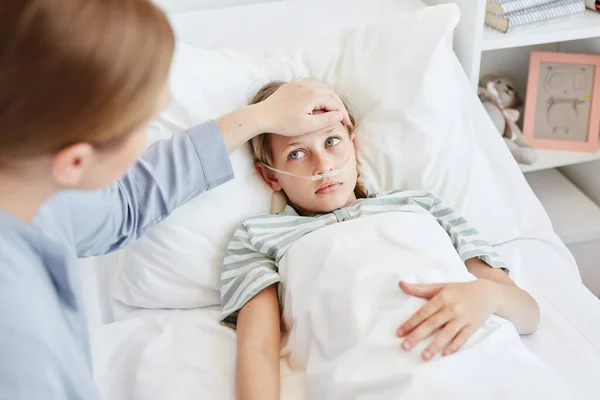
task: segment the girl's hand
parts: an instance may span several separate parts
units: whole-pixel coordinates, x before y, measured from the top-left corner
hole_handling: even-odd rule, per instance
[[[409,350],[422,340],[439,330],[433,342],[422,352],[422,358],[426,361],[430,359],[441,350],[443,357],[459,350],[491,314],[495,313],[500,305],[501,290],[498,283],[485,279],[478,279],[474,281],[461,283],[423,284],[411,284],[404,282],[399,283],[400,288],[407,294],[430,300],[397,330],[398,337],[406,337],[401,346],[405,350]]]

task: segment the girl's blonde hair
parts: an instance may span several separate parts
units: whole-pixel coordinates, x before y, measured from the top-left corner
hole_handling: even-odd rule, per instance
[[[251,145],[255,160],[269,166],[273,166],[271,141],[270,138],[271,133],[263,133],[251,139]],[[286,82],[278,81],[273,81],[263,86],[257,93],[251,101],[250,104],[254,104],[259,103],[265,100],[275,93]],[[357,181],[354,190],[355,198],[364,198],[368,197],[368,190],[361,180],[360,173],[357,169]],[[349,112],[349,114],[351,125],[346,127],[347,133],[350,135],[353,131],[356,124],[354,116]],[[344,106],[348,109],[346,104],[344,101]]]
[[[10,166],[10,160],[53,153],[71,144],[85,142],[102,147],[115,145],[151,116],[160,93],[166,83],[174,46],[174,35],[166,17],[162,11],[148,0],[10,0],[2,2],[0,18],[0,162]]]

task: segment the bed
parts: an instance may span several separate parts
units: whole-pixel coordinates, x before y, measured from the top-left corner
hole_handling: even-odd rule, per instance
[[[218,294],[214,282],[219,271],[200,271],[199,265],[219,263],[220,251],[211,251],[211,258],[198,260],[198,254],[186,253],[185,240],[219,250],[229,231],[216,222],[208,227],[220,239],[192,236],[193,225],[184,226],[191,212],[219,213],[215,205],[240,209],[225,222],[232,224],[256,212],[268,212],[272,206],[271,195],[247,167],[249,154],[243,151],[232,159],[239,182],[205,198],[178,214],[171,216],[164,227],[150,232],[149,237],[128,251],[80,261],[91,333],[95,377],[103,397],[107,399],[184,399],[193,398],[234,399],[235,333],[218,323]],[[455,60],[445,59],[444,71],[451,70],[460,91],[464,125],[472,132],[482,133],[475,138],[483,153],[471,164],[445,157],[454,148],[464,152],[464,145],[449,137],[443,146],[415,140],[414,144],[423,146],[436,159],[422,168],[426,171],[461,171],[468,176],[469,186],[451,184],[428,173],[422,176],[471,213],[469,219],[481,223],[499,252],[511,267],[515,281],[534,296],[541,306],[541,326],[537,333],[522,338],[527,347],[561,376],[573,393],[573,399],[598,399],[600,394],[600,302],[583,286],[574,259],[555,234],[543,209],[499,139]],[[186,11],[180,7],[169,14],[178,39],[178,52],[172,78],[174,102],[151,128],[152,139],[166,137],[174,131],[205,117],[211,117],[243,103],[255,86],[245,85],[246,91],[235,97],[227,91],[220,97],[202,97],[195,88],[217,94],[224,81],[204,82],[197,87],[188,83],[198,75],[193,63],[213,60],[215,48],[235,48],[237,52],[218,53],[220,65],[232,76],[253,83],[259,76],[280,77],[257,60],[257,53],[250,53],[245,49],[264,42],[279,49],[260,52],[259,58],[280,56],[282,52],[292,61],[297,53],[289,43],[303,40],[308,26],[326,42],[339,40],[335,33],[356,26],[417,12],[426,6],[420,1],[326,2],[291,0],[220,9]],[[366,152],[366,178],[381,188],[396,185],[410,185],[416,171],[403,164],[407,172],[399,177],[382,176],[378,171],[404,157],[382,157]],[[292,370],[282,358],[282,399],[306,399],[303,373]],[[512,222],[506,223],[501,211],[496,217],[477,202],[482,195],[501,199]],[[331,66],[318,64],[323,58],[298,58],[307,71]],[[482,182],[483,172],[473,170],[473,165],[484,165],[492,178],[484,190],[473,183]],[[243,192],[249,200],[242,208],[222,200]],[[430,90],[439,83],[426,71],[420,84]],[[432,27],[420,37],[438,54],[438,46],[427,34],[436,30]],[[434,108],[437,104],[421,86],[415,93],[426,93],[423,101]],[[193,115],[188,104],[206,107],[206,113]],[[441,31],[436,37],[449,45],[452,37]],[[295,77],[299,70],[286,66],[288,74],[282,77]],[[340,88],[352,97],[352,90],[339,80]],[[427,54],[423,59],[435,66],[435,61]],[[363,27],[350,35],[365,35]],[[413,68],[401,60],[393,64]],[[226,84],[234,91],[236,79]],[[161,277],[170,282],[170,286],[158,281]],[[193,214],[198,218],[210,218],[205,214]],[[449,111],[443,118],[455,118]],[[358,109],[370,106],[359,102]],[[198,53],[195,49],[214,49]],[[365,139],[365,147],[373,145]]]

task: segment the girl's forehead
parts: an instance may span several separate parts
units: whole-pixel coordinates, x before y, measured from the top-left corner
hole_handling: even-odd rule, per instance
[[[274,134],[271,137],[272,145],[274,148],[285,147],[290,146],[294,144],[304,144],[319,140],[324,139],[328,137],[333,134],[339,135],[347,132],[346,128],[342,123],[338,123],[338,124],[331,128],[324,129],[319,131],[308,133],[303,134],[298,136],[290,137]]]

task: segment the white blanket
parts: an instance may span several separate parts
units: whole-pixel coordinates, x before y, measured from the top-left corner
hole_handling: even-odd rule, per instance
[[[400,280],[423,283],[464,281],[475,279],[466,270],[445,232],[427,212],[417,207],[406,212],[381,214],[342,223],[322,229],[306,236],[293,245],[280,262],[280,272],[283,278],[284,324],[289,332],[283,354],[288,356],[291,369],[304,369],[310,398],[321,399],[539,399],[570,398],[557,376],[525,347],[512,323],[492,315],[458,353],[448,357],[436,357],[428,362],[422,362],[420,354],[432,339],[426,340],[407,353],[400,348],[401,340],[395,336],[395,329],[422,306],[426,301],[403,294],[396,283]]]

